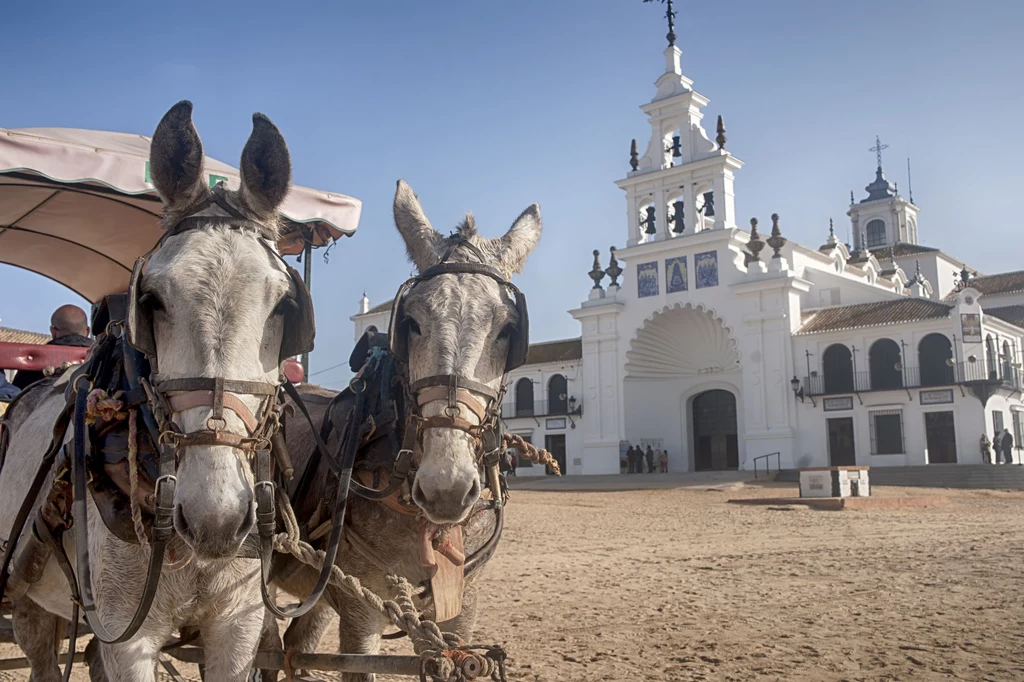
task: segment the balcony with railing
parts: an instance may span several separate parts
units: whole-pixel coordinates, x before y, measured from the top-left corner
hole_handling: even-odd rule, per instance
[[[1024,387],[1021,368],[1003,362],[996,368],[979,361],[973,362],[951,363],[921,367],[901,367],[888,371],[831,372],[828,376],[820,373],[804,378],[803,388],[807,395],[817,396],[918,388],[942,387],[979,382],[997,383],[1007,388],[1020,390]]]
[[[502,404],[501,413],[501,418],[506,419],[557,416],[564,416],[569,414],[568,402],[564,400],[549,401],[545,400],[537,400],[530,402],[518,403],[507,401]]]

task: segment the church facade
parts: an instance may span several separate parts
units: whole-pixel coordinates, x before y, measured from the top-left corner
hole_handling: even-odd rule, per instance
[[[669,471],[751,469],[766,463],[783,468],[838,465],[894,466],[983,462],[981,443],[1013,435],[1012,459],[1021,462],[1023,406],[1021,356],[1024,339],[1024,272],[979,276],[960,260],[918,242],[918,207],[884,177],[880,142],[874,180],[848,206],[854,244],[840,243],[832,229],[820,247],[788,241],[778,215],[761,224],[738,225],[734,204],[734,177],[744,164],[729,151],[721,116],[713,140],[703,128],[703,109],[710,101],[695,91],[680,67],[680,49],[670,44],[654,98],[642,107],[652,130],[642,156],[634,140],[628,175],[616,183],[626,194],[625,246],[611,251],[605,268],[596,250],[590,296],[570,313],[581,325],[581,338],[532,345],[527,365],[510,374],[503,415],[507,428],[553,451],[568,475],[618,473],[625,444],[662,446],[669,454]],[[391,303],[371,309],[366,299],[353,319],[357,339],[368,326],[386,329]],[[520,475],[544,473],[524,466]]]

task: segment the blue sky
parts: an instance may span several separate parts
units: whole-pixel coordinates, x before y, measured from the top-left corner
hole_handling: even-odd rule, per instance
[[[236,166],[255,110],[271,116],[290,144],[296,183],[357,196],[365,205],[358,234],[335,247],[328,264],[316,257],[312,281],[318,326],[313,372],[345,360],[352,345],[351,316],[364,289],[375,304],[390,298],[410,271],[389,211],[397,178],[405,178],[416,189],[435,228],[448,232],[468,209],[485,235],[500,236],[527,204],[540,202],[546,232],[517,282],[529,298],[534,341],[579,335],[578,324],[565,312],[587,298],[592,249],[626,242],[624,195],[612,184],[627,172],[629,141],[650,136],[640,105],[650,99],[664,64],[664,8],[633,0],[554,0],[395,2],[18,3],[4,11],[5,54],[11,55],[0,91],[0,127],[75,127],[151,134],[164,110],[183,97],[195,102],[194,118],[208,154]],[[887,174],[905,192],[907,155],[911,156],[921,241],[957,255],[985,273],[1024,268],[1019,246],[1022,136],[1019,113],[1024,109],[1024,2],[903,1],[887,3],[748,0],[677,4],[677,27],[684,71],[710,101],[706,121],[725,115],[730,150],[746,163],[735,184],[740,219],[780,213],[785,236],[814,245],[824,241],[830,216],[845,239],[850,189],[860,196],[874,173],[874,135],[883,138]],[[3,325],[45,331],[52,309],[77,298],[69,291],[30,273],[0,265],[0,304]],[[316,376],[327,385],[340,385],[347,376],[344,368]]]

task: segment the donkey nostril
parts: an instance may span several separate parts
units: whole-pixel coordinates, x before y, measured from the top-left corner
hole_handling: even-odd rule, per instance
[[[255,510],[254,505],[250,504],[248,511],[242,521],[235,534],[236,541],[241,541],[247,536],[255,524]]]
[[[463,507],[467,507],[474,503],[479,496],[481,491],[481,485],[479,479],[474,479],[470,489],[462,500]]]
[[[191,533],[182,508],[180,505],[176,505],[174,511],[173,524],[179,535],[184,536],[189,536]]]

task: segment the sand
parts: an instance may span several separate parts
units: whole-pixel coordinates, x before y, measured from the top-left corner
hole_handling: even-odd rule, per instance
[[[948,506],[831,512],[795,507],[758,507],[726,504],[727,498],[795,495],[793,486],[773,484],[765,486],[737,485],[728,490],[656,490],[625,492],[514,492],[502,545],[484,577],[477,642],[507,645],[511,680],[619,681],[748,680],[821,681],[898,680],[1024,680],[1024,493],[875,488],[875,495],[949,495]],[[0,673],[0,680],[27,680],[27,673]],[[408,653],[407,642],[388,643],[389,651]],[[2,646],[0,656],[17,655],[11,646]],[[86,681],[84,666],[75,679]]]

